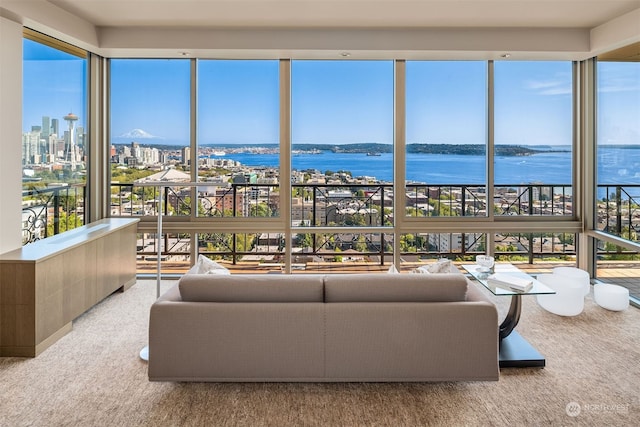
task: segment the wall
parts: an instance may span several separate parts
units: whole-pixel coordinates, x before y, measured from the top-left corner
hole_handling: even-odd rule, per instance
[[[0,254],[21,247],[21,210],[17,207],[21,205],[21,163],[22,93],[22,46],[23,40],[22,25],[0,16]]]

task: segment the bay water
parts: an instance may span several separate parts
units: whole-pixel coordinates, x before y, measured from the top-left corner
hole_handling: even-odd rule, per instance
[[[572,166],[571,153],[567,151],[556,151],[524,156],[496,156],[495,161],[495,181],[497,185],[509,185],[535,183],[571,185]],[[421,154],[407,153],[406,158],[406,180],[413,182],[433,184],[484,184],[486,172],[486,161],[484,156],[473,155]],[[393,182],[393,154],[383,153],[373,156],[362,153],[336,153],[325,151],[319,154],[301,153],[292,155],[292,168],[298,170],[315,169],[322,173],[328,171],[350,171],[353,177],[364,176],[374,177],[382,181]],[[640,145],[621,148],[603,146],[598,148],[598,184],[640,184]],[[279,160],[279,154],[228,153],[222,158],[235,160],[246,166],[258,166],[277,167]]]

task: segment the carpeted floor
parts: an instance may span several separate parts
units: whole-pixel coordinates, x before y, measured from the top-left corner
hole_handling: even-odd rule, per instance
[[[0,426],[395,426],[534,426],[547,425],[640,426],[640,310],[632,307],[623,312],[609,312],[595,305],[589,296],[583,314],[573,318],[558,317],[539,308],[534,297],[525,297],[522,318],[517,330],[547,357],[546,369],[502,369],[499,382],[441,383],[306,384],[258,383],[150,383],[147,378],[147,365],[137,357],[147,340],[148,308],[155,299],[155,281],[140,281],[125,293],[116,293],[76,320],[72,331],[35,359],[0,358]],[[509,298],[499,298],[495,300],[502,313]],[[163,290],[176,283],[165,282]]]

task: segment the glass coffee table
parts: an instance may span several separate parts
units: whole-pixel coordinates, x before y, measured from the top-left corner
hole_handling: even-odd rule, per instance
[[[555,294],[555,291],[511,264],[505,263],[498,263],[493,267],[496,273],[503,273],[530,280],[533,284],[532,288],[523,292],[495,286],[489,284],[488,279],[489,273],[479,271],[480,266],[473,264],[461,265],[467,272],[495,296],[510,296],[511,300],[508,312],[504,320],[499,326],[499,338],[500,342],[499,357],[500,367],[545,367],[545,358],[514,329],[519,322],[522,304],[522,296],[549,294]]]

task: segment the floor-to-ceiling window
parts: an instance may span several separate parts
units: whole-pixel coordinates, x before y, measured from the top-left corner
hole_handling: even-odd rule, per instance
[[[510,219],[527,217],[535,221],[571,219],[575,217],[574,206],[574,135],[574,103],[573,64],[569,61],[515,61],[506,60],[494,62],[494,94],[493,211],[495,216]],[[545,231],[539,232],[499,232],[494,235],[494,251],[506,258],[532,261],[536,259],[569,259],[575,254],[575,233]]]
[[[110,116],[111,196],[110,215],[115,216],[138,216],[151,220],[139,227],[138,251],[140,255],[139,264],[141,271],[154,269],[157,255],[157,236],[152,232],[160,206],[164,217],[190,217],[192,213],[190,198],[191,187],[171,187],[162,192],[162,201],[159,187],[147,185],[154,182],[178,183],[191,181],[192,166],[191,161],[191,69],[189,60],[141,59],[111,59],[110,64]],[[168,232],[163,235],[163,252],[171,252],[175,262],[189,261],[191,233]]]
[[[604,236],[596,242],[597,257],[597,275],[599,279],[628,287],[635,298],[640,298],[637,268],[640,264],[639,245],[640,237],[640,62],[601,59],[597,63],[596,75],[597,97],[596,119],[597,167],[596,211],[594,228],[614,238],[608,240]]]
[[[405,103],[406,107],[405,188],[405,216],[418,219],[409,223],[419,226],[453,217],[461,219],[487,217],[487,105],[488,85],[486,61],[407,61],[406,68]],[[415,231],[401,235],[401,249],[404,261],[419,261],[422,256],[447,256],[485,251],[484,233],[432,232]]]
[[[394,135],[394,61],[306,61],[292,61],[291,72],[291,172],[292,183],[291,224],[294,230],[292,237],[295,254],[294,264],[304,263],[308,268],[342,269],[359,264],[382,265],[385,255],[390,256],[393,249],[393,232],[387,233],[382,229],[393,227]]]
[[[141,216],[140,258],[151,263],[156,261],[155,217],[161,203],[166,223],[163,238],[163,268],[183,271],[198,253],[207,255],[240,272],[282,270],[333,271],[385,270],[394,261],[405,270],[439,256],[466,259],[480,253],[496,253],[506,260],[532,262],[533,258],[575,262],[574,233],[576,229],[573,208],[573,64],[569,62],[418,61],[296,60],[186,60],[112,59],[110,70],[110,95],[112,158],[112,215]],[[162,201],[152,182],[165,182]]]
[[[247,223],[281,217],[280,140],[279,118],[280,114],[280,77],[279,62],[275,60],[198,60],[197,65],[197,137],[198,181],[204,184],[198,187],[196,216],[212,226],[222,218],[229,221],[230,230],[202,230],[197,236],[198,252],[214,258],[222,263],[245,264],[247,268],[258,267],[264,271],[281,269],[285,237],[282,229],[272,232],[266,229],[247,233]]]
[[[89,153],[87,135],[87,79],[88,67],[87,52],[34,31],[25,29],[23,47],[23,72],[22,175],[23,187],[22,228],[23,244],[54,235],[84,224],[86,186],[85,186]]]

